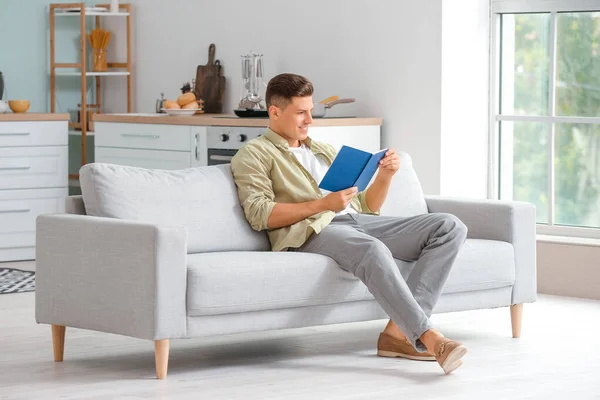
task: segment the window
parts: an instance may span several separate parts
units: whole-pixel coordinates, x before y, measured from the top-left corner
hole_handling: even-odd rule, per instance
[[[507,200],[521,200],[536,204],[538,232],[573,236],[600,237],[600,13],[574,0],[552,2],[555,10],[543,10],[549,2],[535,1],[527,2],[492,0],[492,114],[492,160],[495,165],[491,190],[495,197]],[[574,10],[568,10],[569,5],[576,6]]]

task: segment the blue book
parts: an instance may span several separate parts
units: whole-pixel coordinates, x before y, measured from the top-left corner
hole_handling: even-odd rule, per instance
[[[354,186],[358,187],[359,192],[365,190],[379,166],[379,162],[385,155],[388,149],[382,150],[374,154],[348,146],[342,146],[336,157],[319,185],[319,188],[333,192],[343,190]]]

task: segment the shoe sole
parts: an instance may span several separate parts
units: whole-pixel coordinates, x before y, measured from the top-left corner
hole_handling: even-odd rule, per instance
[[[436,360],[435,356],[414,356],[402,353],[395,352],[382,350],[378,350],[377,355],[381,357],[396,358],[405,358],[413,360],[422,361],[436,361]]]
[[[447,357],[443,364],[441,366],[446,374],[450,373],[462,365],[462,361],[461,358],[467,353],[467,349],[465,345],[461,345],[452,350],[452,351]]]
[[[459,359],[447,367],[444,371],[446,375],[450,374],[451,372],[455,370],[462,365],[462,360]]]

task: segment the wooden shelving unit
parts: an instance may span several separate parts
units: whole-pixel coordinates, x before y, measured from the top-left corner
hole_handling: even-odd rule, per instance
[[[127,76],[127,112],[132,113],[132,64],[131,27],[131,4],[119,4],[119,12],[115,13],[109,12],[110,4],[99,4],[92,7],[83,3],[63,3],[61,4],[51,4],[49,9],[50,27],[50,93],[51,113],[56,113],[56,76],[64,76],[81,77],[81,99],[79,113],[79,122],[69,122],[69,129],[81,131],[81,165],[85,165],[87,161],[87,135],[90,130],[88,112],[90,107],[96,108],[98,113],[102,113],[102,78],[108,79],[112,77]],[[90,16],[95,16],[95,22],[91,28],[101,28],[101,18],[124,18],[126,22],[126,62],[107,62],[109,71],[103,72],[88,71],[87,48],[87,35],[89,31],[86,18]],[[57,45],[55,31],[56,18],[79,18],[80,24],[80,36],[79,63],[57,63],[55,58]],[[95,104],[88,104],[87,97],[87,77],[93,77],[96,90],[95,95],[96,99]],[[78,179],[78,174],[70,174],[68,179]],[[120,40],[114,34],[110,40]],[[77,71],[65,71],[66,68],[79,70]],[[97,10],[104,7],[107,11]]]

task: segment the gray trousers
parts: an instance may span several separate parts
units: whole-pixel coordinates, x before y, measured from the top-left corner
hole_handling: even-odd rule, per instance
[[[418,351],[425,352],[426,348],[419,339],[422,334],[432,327],[429,318],[436,303],[440,296],[454,261],[466,238],[467,228],[458,218],[451,214],[432,213],[406,218],[356,214],[349,214],[338,216],[324,229],[318,234],[313,234],[297,251],[321,254],[331,257],[344,269],[360,279],[384,310],[406,335]],[[416,261],[406,280],[402,276],[394,258],[406,261]]]

